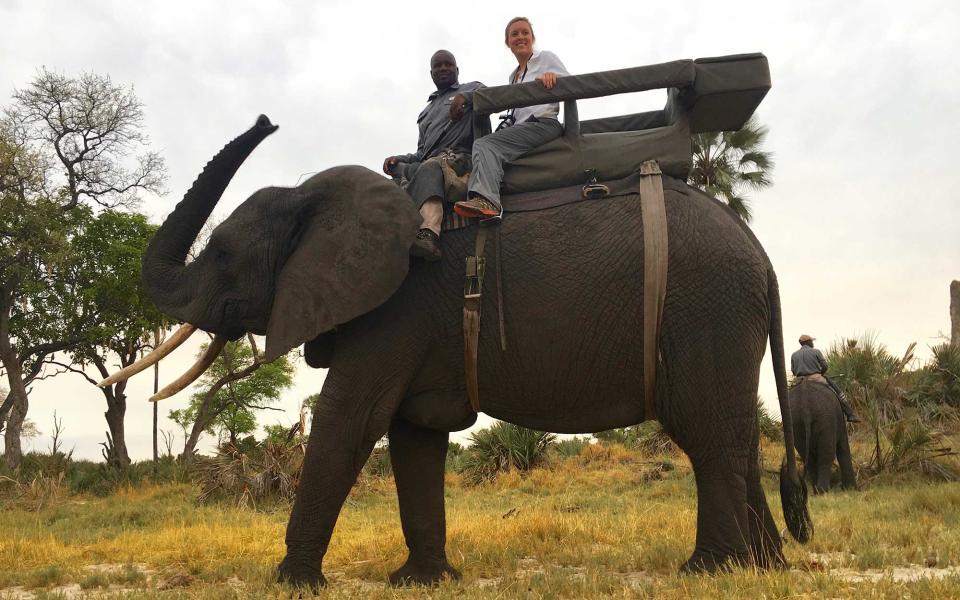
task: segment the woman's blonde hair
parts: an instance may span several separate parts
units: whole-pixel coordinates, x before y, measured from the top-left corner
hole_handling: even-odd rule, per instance
[[[508,46],[509,39],[508,38],[510,27],[515,23],[521,21],[527,22],[532,36],[535,40],[535,36],[532,24],[528,18],[524,17],[513,17],[507,24],[505,30],[505,42]]]

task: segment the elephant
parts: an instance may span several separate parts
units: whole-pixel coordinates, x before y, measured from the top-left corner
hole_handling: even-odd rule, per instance
[[[314,411],[301,478],[286,532],[286,554],[278,568],[278,580],[313,587],[325,585],[321,564],[342,506],[374,444],[388,434],[403,532],[409,552],[406,563],[388,577],[391,583],[431,583],[461,574],[447,561],[443,471],[450,432],[470,427],[477,418],[465,395],[462,322],[465,257],[473,255],[476,226],[443,233],[443,260],[426,264],[407,255],[421,218],[407,196],[388,179],[360,166],[339,166],[320,172],[294,188],[269,187],[255,192],[212,232],[205,248],[188,264],[187,252],[242,161],[276,127],[262,114],[255,126],[229,143],[211,160],[150,242],[143,261],[143,279],[148,295],[165,313],[229,340],[248,333],[265,335],[268,360],[304,343],[309,364],[329,369]],[[724,204],[674,178],[663,176],[669,238],[669,265],[657,371],[655,416],[692,462],[698,493],[696,543],[683,572],[712,572],[736,564],[783,568],[782,542],[760,483],[758,421],[755,402],[760,366],[769,336],[788,448],[792,448],[778,286],[771,264],[756,238]],[[538,211],[507,214],[493,237],[502,278],[497,294],[484,293],[478,364],[481,410],[489,416],[530,428],[561,433],[588,433],[636,424],[652,417],[644,412],[642,368],[643,235],[636,192]],[[812,532],[804,485],[790,451],[781,473],[781,498],[788,527],[795,539],[806,541]],[[488,274],[485,285],[491,292],[495,278]],[[500,308],[505,340],[498,333]]]
[[[856,482],[844,414],[834,391],[825,384],[809,381],[793,386],[788,395],[796,449],[803,461],[805,474],[811,483],[815,494],[828,492],[831,487],[831,474],[834,461],[838,462],[841,475],[841,488],[846,489],[856,489]]]

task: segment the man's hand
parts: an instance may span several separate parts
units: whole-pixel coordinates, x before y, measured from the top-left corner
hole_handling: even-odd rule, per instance
[[[549,90],[555,86],[557,79],[556,73],[548,71],[543,73],[543,75],[536,78],[537,80],[541,81],[545,88]]]
[[[398,164],[399,160],[396,156],[390,156],[385,159],[383,165],[383,172],[388,175],[393,175],[392,171],[394,167]]]
[[[454,98],[451,104],[449,114],[451,121],[457,122],[464,116],[465,112],[466,98],[461,94],[457,94]]]

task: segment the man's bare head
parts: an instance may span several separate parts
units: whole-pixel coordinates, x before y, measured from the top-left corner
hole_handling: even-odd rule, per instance
[[[459,72],[455,57],[451,52],[442,49],[435,52],[430,59],[430,74],[438,90],[446,89],[458,83],[458,78]]]

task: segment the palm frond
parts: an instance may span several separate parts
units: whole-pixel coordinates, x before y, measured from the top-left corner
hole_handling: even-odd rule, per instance
[[[772,153],[760,151],[751,151],[743,154],[740,158],[739,163],[742,169],[752,165],[761,170],[772,170],[775,165]]]
[[[733,195],[727,198],[727,202],[730,207],[741,219],[747,223],[751,222],[752,216],[752,211],[749,205],[749,200],[745,197]]]
[[[748,199],[739,193],[742,188],[760,190],[772,186],[771,174],[774,166],[773,154],[761,149],[769,130],[752,117],[740,130],[732,132],[695,134],[691,136],[692,154],[692,165],[687,182],[729,205],[744,221],[749,222],[752,217]]]

